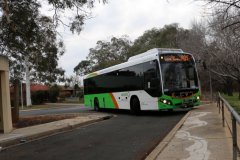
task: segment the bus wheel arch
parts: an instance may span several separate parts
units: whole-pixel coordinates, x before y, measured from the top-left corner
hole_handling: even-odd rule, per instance
[[[94,110],[96,111],[100,111],[99,102],[98,98],[96,96],[94,99]]]
[[[140,100],[139,99],[136,95],[132,95],[134,96],[131,96],[130,103],[130,107],[131,113],[136,115],[139,114],[140,110],[141,112]]]

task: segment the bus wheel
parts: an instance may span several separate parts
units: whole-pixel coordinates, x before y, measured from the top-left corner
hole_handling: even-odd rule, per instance
[[[137,115],[140,113],[140,103],[138,98],[137,97],[133,97],[131,100],[130,105],[130,109],[132,114]]]
[[[99,104],[99,102],[97,98],[95,98],[94,101],[94,110],[96,111],[100,111]]]

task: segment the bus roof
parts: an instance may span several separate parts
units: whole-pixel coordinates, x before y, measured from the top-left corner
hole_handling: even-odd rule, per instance
[[[157,53],[160,54],[173,53],[171,54],[176,53],[184,53],[181,49],[177,49],[163,48],[155,48],[150,50],[149,50],[143,53],[130,57],[128,60],[129,61],[135,60],[141,58],[148,56],[153,56]]]
[[[181,49],[177,49],[161,48],[155,48],[150,50],[149,50],[143,53],[130,57],[127,62],[126,62],[116,65],[100,70],[89,74],[84,76],[84,80],[85,79],[99,75],[106,73],[123,68],[134,65],[148,61],[156,59],[156,56],[157,58],[159,54],[165,54],[169,53],[174,54],[174,53],[178,54],[182,54],[184,53]]]

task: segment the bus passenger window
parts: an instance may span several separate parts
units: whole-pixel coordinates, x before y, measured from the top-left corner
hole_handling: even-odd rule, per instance
[[[158,75],[156,69],[157,69],[156,64],[156,62],[155,61],[152,61],[144,63],[144,87],[145,89],[149,89],[158,87],[159,83],[159,79],[157,75]]]

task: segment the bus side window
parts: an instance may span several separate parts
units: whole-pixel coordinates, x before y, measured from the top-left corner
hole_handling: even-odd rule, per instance
[[[144,63],[143,67],[144,79],[144,90],[150,94],[152,96],[156,97],[160,96],[162,92],[161,91],[161,83],[159,67],[157,60],[153,60],[155,61],[152,61]]]
[[[152,61],[144,63],[144,88],[147,89],[155,88],[159,86],[159,77],[157,71],[157,66],[155,61]]]

